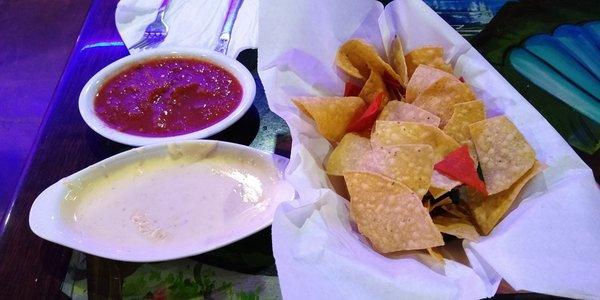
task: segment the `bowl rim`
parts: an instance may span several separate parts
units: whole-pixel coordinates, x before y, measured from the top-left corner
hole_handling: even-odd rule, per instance
[[[81,91],[78,103],[79,112],[86,124],[97,133],[106,138],[119,143],[134,146],[141,146],[174,141],[205,138],[213,135],[227,128],[237,121],[246,113],[253,103],[256,92],[256,86],[253,76],[247,68],[236,60],[221,53],[212,50],[184,47],[171,47],[147,50],[121,58],[105,67],[90,78]],[[185,134],[163,137],[140,136],[119,131],[109,126],[95,113],[94,103],[98,89],[119,71],[138,62],[173,55],[188,57],[206,60],[223,68],[232,74],[240,83],[243,89],[242,98],[237,108],[226,117],[214,124],[202,129]]]

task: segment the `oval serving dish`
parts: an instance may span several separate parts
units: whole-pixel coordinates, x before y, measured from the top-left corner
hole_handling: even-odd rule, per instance
[[[242,145],[206,140],[168,143],[137,148],[116,155],[82,170],[55,183],[40,194],[32,205],[29,218],[30,227],[35,234],[47,240],[94,255],[122,261],[141,262],[161,261],[197,255],[229,244],[252,234],[270,225],[276,208],[282,202],[293,199],[295,192],[291,186],[281,178],[288,160],[277,155],[265,153]]]
[[[241,118],[251,106],[255,96],[256,88],[254,79],[250,72],[238,61],[218,52],[191,48],[165,48],[163,49],[151,49],[122,58],[112,63],[98,72],[86,83],[79,97],[79,110],[82,117],[87,124],[100,135],[117,142],[133,146],[140,146],[179,140],[185,140],[209,137],[227,128]],[[150,62],[157,59],[175,58],[189,58],[211,63],[222,68],[238,80],[242,88],[242,95],[236,108],[229,112],[227,116],[215,123],[204,128],[185,133],[166,136],[154,136],[138,135],[121,131],[106,123],[98,114],[95,108],[96,98],[104,85],[123,72],[141,65],[145,62]]]

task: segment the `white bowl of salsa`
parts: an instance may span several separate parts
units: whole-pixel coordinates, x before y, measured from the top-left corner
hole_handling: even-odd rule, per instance
[[[252,75],[241,63],[225,55],[214,51],[189,48],[171,48],[167,49],[152,49],[117,60],[100,71],[91,78],[84,87],[79,97],[79,110],[85,122],[97,133],[113,141],[133,146],[139,146],[178,140],[197,139],[211,136],[225,129],[241,118],[251,106],[256,92],[256,86]]]

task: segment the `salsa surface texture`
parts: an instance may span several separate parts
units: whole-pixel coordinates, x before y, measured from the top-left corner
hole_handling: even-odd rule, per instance
[[[130,66],[116,74],[101,87],[94,102],[94,109],[99,118],[109,126],[119,131],[140,136],[163,137],[185,134],[209,127],[230,115],[239,106],[243,93],[243,89],[239,81],[230,72],[211,62],[194,58],[174,56],[147,60],[135,65]]]

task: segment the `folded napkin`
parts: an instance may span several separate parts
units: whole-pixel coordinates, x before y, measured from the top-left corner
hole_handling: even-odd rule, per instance
[[[165,15],[165,20],[169,27],[169,32],[164,42],[160,44],[158,48],[175,46],[196,47],[204,49],[215,49],[229,5],[230,0],[171,0]],[[145,29],[156,17],[158,8],[163,0],[122,0],[118,3],[115,15],[117,29],[126,46],[130,47],[142,38]],[[256,48],[258,37],[258,0],[245,0],[242,5],[235,21],[227,55],[235,58],[243,49]]]
[[[297,190],[299,197],[293,202],[281,204],[273,221],[273,246],[283,297],[290,299],[404,299],[420,298],[437,299],[474,299],[493,296],[502,277],[515,289],[578,298],[600,298],[600,261],[597,257],[600,241],[600,192],[591,171],[546,120],[464,39],[421,0],[396,0],[384,7],[374,0],[303,0],[261,0],[259,35],[259,72],[271,109],[289,124],[293,142],[290,162],[286,171],[286,178]],[[332,145],[318,133],[310,120],[302,115],[289,99],[299,96],[342,95],[344,84],[337,75],[334,60],[337,48],[348,39],[357,37],[367,40],[383,54],[395,34],[401,38],[406,51],[431,44],[443,46],[457,76],[462,76],[486,105],[488,115],[504,114],[512,120],[536,151],[538,160],[548,165],[547,169],[528,184],[521,194],[511,213],[486,237],[477,242],[465,242],[452,247],[464,249],[464,256],[444,252],[447,258],[444,266],[434,264],[421,254],[407,253],[391,258],[376,253],[356,230],[349,217],[346,200],[335,194],[322,166]]]

